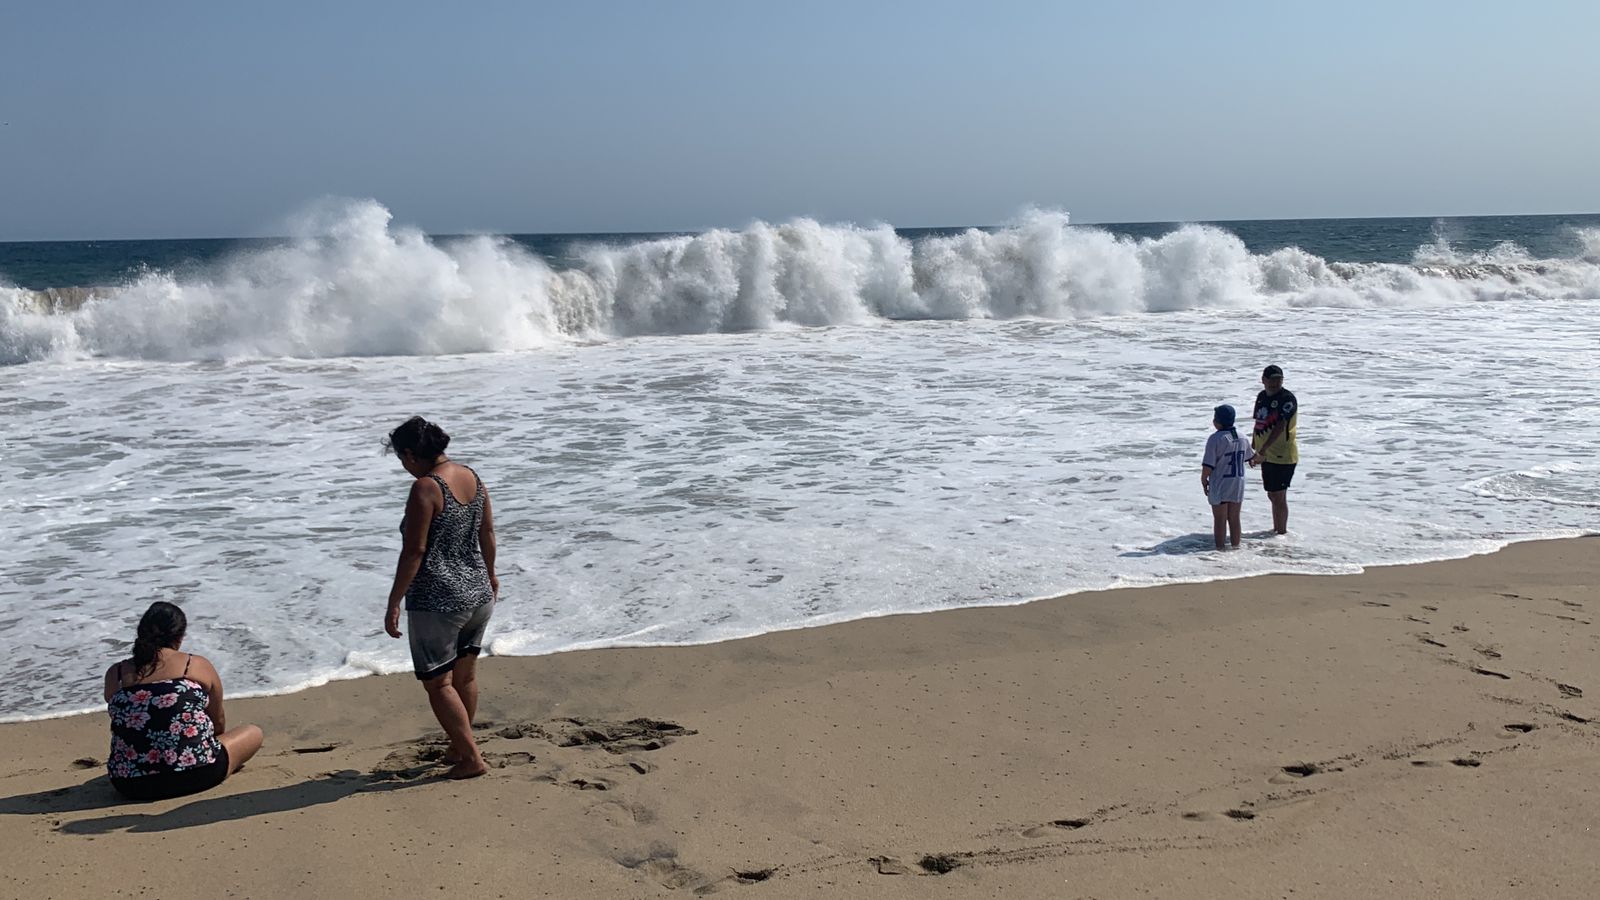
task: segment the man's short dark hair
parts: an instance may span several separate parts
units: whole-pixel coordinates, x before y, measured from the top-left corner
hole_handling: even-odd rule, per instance
[[[1262,378],[1283,378],[1283,370],[1277,365],[1273,364],[1266,367],[1263,372]]]

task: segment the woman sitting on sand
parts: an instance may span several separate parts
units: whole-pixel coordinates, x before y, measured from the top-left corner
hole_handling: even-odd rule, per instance
[[[495,568],[495,538],[489,494],[475,471],[444,456],[450,439],[441,427],[415,416],[391,432],[386,443],[413,479],[401,528],[403,544],[388,602],[384,628],[391,637],[400,638],[400,609],[404,599],[414,670],[426,689],[432,709],[450,741],[448,778],[471,778],[485,774],[488,768],[475,742],[471,726],[478,700],[475,666],[499,589]]]
[[[214,787],[245,764],[261,747],[264,733],[254,724],[226,730],[221,679],[209,660],[180,650],[186,631],[186,618],[179,606],[159,601],[152,604],[140,620],[130,659],[117,663],[105,672],[104,693],[111,721],[112,741],[107,767],[111,783],[122,794],[133,800],[158,800],[192,794]]]

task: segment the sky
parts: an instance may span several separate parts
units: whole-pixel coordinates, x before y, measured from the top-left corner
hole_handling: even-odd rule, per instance
[[[676,231],[796,218],[917,226],[997,224],[1032,206],[1066,210],[1080,222],[1600,212],[1600,52],[1600,3],[1578,2],[1112,3],[853,0],[506,3],[370,2],[17,2],[0,4],[0,240],[281,235],[294,212],[326,196],[377,198],[403,223],[437,233]]]

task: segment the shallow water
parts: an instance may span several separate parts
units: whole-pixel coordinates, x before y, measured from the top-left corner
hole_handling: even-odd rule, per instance
[[[126,648],[136,616],[151,599],[174,600],[190,613],[192,647],[217,661],[234,696],[407,667],[406,645],[380,633],[407,478],[378,448],[382,433],[413,412],[439,418],[455,436],[452,455],[479,468],[495,496],[504,597],[492,629],[492,653],[531,654],[583,646],[700,642],[885,613],[1011,602],[1068,591],[1285,572],[1332,573],[1489,551],[1509,541],[1600,530],[1599,408],[1590,383],[1600,339],[1600,301],[1528,301],[1399,307],[1195,310],[1078,320],[930,321],[631,339],[482,355],[199,362],[64,359],[0,368],[0,459],[9,475],[1,492],[0,677],[34,689],[0,697],[0,716],[14,717],[96,707],[99,671]],[[1281,361],[1303,408],[1290,537],[1264,538],[1269,509],[1253,483],[1245,504],[1245,551],[1214,554],[1197,469],[1215,403],[1249,408],[1262,364]],[[60,676],[40,678],[38,658],[64,660]]]

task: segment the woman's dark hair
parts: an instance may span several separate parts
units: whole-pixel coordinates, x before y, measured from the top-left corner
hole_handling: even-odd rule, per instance
[[[384,443],[385,450],[397,454],[408,452],[420,460],[432,460],[444,453],[450,441],[450,437],[437,425],[419,416],[413,416],[391,432]]]
[[[186,616],[180,608],[168,602],[156,601],[150,606],[140,620],[132,651],[132,658],[138,678],[142,678],[153,672],[161,649],[173,646],[183,638],[186,632]]]

